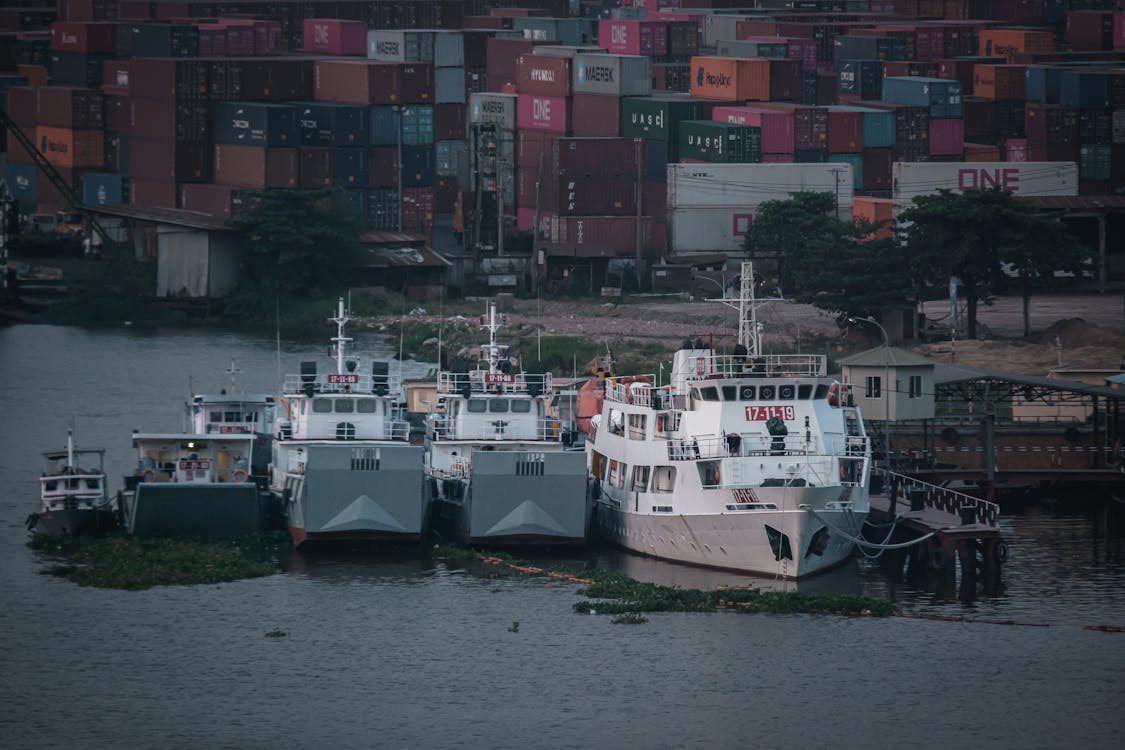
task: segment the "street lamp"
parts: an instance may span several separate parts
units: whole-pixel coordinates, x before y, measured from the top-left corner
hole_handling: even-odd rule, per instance
[[[884,426],[883,430],[884,456],[887,471],[889,472],[891,467],[890,454],[889,427],[889,366],[891,355],[888,335],[884,327],[872,317],[860,318],[849,316],[847,319],[849,323],[858,324],[863,323],[876,326],[882,335],[884,350],[884,368],[881,388],[884,404]]]

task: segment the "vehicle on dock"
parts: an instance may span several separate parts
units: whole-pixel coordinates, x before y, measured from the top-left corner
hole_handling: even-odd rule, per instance
[[[119,525],[116,504],[107,492],[104,464],[105,449],[76,449],[74,443],[73,430],[68,430],[66,449],[44,452],[45,467],[40,477],[40,510],[27,518],[28,531],[56,535],[77,535],[111,530]]]
[[[290,534],[297,546],[310,542],[419,541],[428,526],[428,505],[422,472],[422,446],[409,443],[409,428],[398,395],[398,385],[391,380],[388,362],[354,356],[347,349],[352,340],[344,334],[350,317],[341,298],[333,321],[338,326],[333,342],[334,365],[328,372],[318,372],[317,361],[302,361],[299,373],[286,375],[280,400],[283,411],[278,417],[269,474],[269,488],[285,509]]]
[[[586,443],[591,497],[596,503],[596,527],[613,544],[655,557],[687,563],[795,579],[826,570],[850,558],[869,510],[870,445],[859,410],[852,405],[848,389],[828,375],[825,356],[764,353],[755,310],[770,300],[756,300],[752,265],[743,263],[739,298],[719,300],[739,309],[738,343],[731,354],[719,354],[712,342],[688,341],[674,354],[671,382],[663,386],[646,375],[606,378],[601,414],[592,419],[593,430]]]
[[[551,410],[552,386],[550,373],[518,371],[503,353],[508,348],[496,342],[499,325],[493,303],[481,325],[489,331],[489,343],[484,345],[476,367],[438,371],[436,399],[426,419],[425,469],[434,506],[435,524],[445,535],[462,542],[495,545],[552,545],[585,543],[592,510],[585,492],[585,458],[581,450],[571,450],[574,436]]]

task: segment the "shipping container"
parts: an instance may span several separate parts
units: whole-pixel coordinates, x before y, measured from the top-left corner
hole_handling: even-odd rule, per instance
[[[461,140],[445,140],[435,143],[435,174],[441,177],[455,177],[461,172],[462,168],[468,157],[467,144]]]
[[[896,141],[896,132],[895,119],[893,113],[886,110],[870,107],[846,106],[829,107],[830,110],[857,112],[862,116],[862,142],[864,148],[881,148],[894,146]],[[829,127],[831,131],[831,121]]]
[[[543,130],[567,135],[571,130],[569,103],[567,99],[559,97],[549,97],[525,94],[519,94],[517,100],[517,124],[522,129]]]
[[[659,94],[651,97],[630,97],[622,99],[622,135],[626,137],[650,139],[668,142],[674,147],[678,147],[679,137],[678,126],[681,121],[703,119],[707,116],[704,110],[713,111],[711,105],[692,98],[685,94]]]
[[[48,86],[37,89],[37,124],[79,130],[88,129],[100,129],[105,125],[104,96],[99,90],[62,86]]]
[[[621,135],[621,97],[576,93],[571,100],[571,119],[573,135],[587,137],[616,137]]]
[[[662,21],[601,19],[598,26],[598,45],[612,54],[643,55],[653,57],[661,57],[669,54],[668,45],[668,24]]]
[[[450,140],[459,139],[463,140],[467,138],[468,111],[466,105],[436,104],[434,108],[434,140]]]
[[[640,233],[642,251],[647,255],[662,256],[666,241],[664,224],[651,216],[642,216],[639,223],[635,216],[551,216],[544,217],[541,238],[547,244],[548,254],[552,256],[593,257],[633,257],[636,251],[638,228]]]
[[[1110,111],[1092,110],[1082,110],[1079,112],[1078,129],[1081,143],[1087,145],[1109,145],[1113,143],[1113,115]]]
[[[50,49],[54,51],[80,54],[101,53],[114,54],[116,50],[116,33],[114,24],[98,22],[57,22],[50,25]]]
[[[428,187],[433,185],[435,174],[435,152],[431,146],[403,146],[401,150],[402,156],[402,183],[404,187]]]
[[[516,86],[517,92],[552,97],[565,97],[570,94],[571,78],[571,59],[564,57],[555,57],[528,53],[519,55],[516,60]]]
[[[800,64],[793,60],[777,60],[761,58],[740,59],[699,56],[692,58],[691,65],[694,72],[691,85],[691,93],[693,97],[741,101],[795,101],[800,99],[802,80]]]
[[[369,147],[367,161],[368,169],[367,188],[398,187],[398,147],[384,146]]]
[[[176,182],[170,181],[151,180],[133,177],[130,181],[129,197],[130,205],[160,208],[178,208],[178,191]]]
[[[211,182],[213,174],[213,151],[208,141],[194,142],[162,138],[158,139],[131,137],[129,141],[129,173],[132,178],[157,182]]]
[[[313,98],[313,80],[314,76],[313,59],[304,57],[281,58],[270,57],[266,58],[243,58],[213,59],[208,61],[210,98],[218,100],[265,101],[278,101],[287,102],[309,100]]]
[[[836,72],[840,71],[845,62],[859,60],[876,60],[881,61],[914,59],[907,54],[906,40],[900,37],[879,36],[840,35],[835,37],[834,44],[833,60]]]
[[[398,107],[393,105],[373,105],[369,111],[370,133],[368,141],[373,146],[384,146],[397,145],[401,136],[400,115]],[[329,145],[324,143],[319,143],[315,145]]]
[[[858,153],[863,149],[863,112],[853,107],[834,107],[828,107],[827,149],[830,154],[841,154]]]
[[[315,54],[361,56],[367,54],[368,28],[366,21],[329,18],[312,18],[303,20],[302,50],[306,53]]]
[[[179,207],[183,210],[206,214],[219,219],[237,218],[253,208],[261,204],[261,198],[255,195],[253,190],[244,190],[222,185],[206,183],[180,184]]]
[[[541,197],[541,206],[559,216],[622,215],[635,215],[637,210],[637,176],[592,176],[547,178],[543,180],[543,186],[550,186]]]
[[[1010,60],[1018,53],[1029,53],[1050,52],[1054,50],[1054,35],[1049,31],[1043,30],[991,28],[981,30],[978,35],[979,45],[978,54],[986,56],[993,56],[1004,57]]]
[[[867,191],[887,191],[891,190],[892,166],[895,160],[895,148],[865,148],[862,154],[862,190]]]
[[[429,105],[413,105],[400,108],[399,123],[400,121],[402,143],[406,145],[432,145],[434,141],[434,116],[433,107]]]
[[[751,35],[740,37],[740,41],[749,41],[771,45],[782,44],[786,45],[788,59],[795,59],[801,62],[802,71],[810,73],[816,72],[818,68],[817,49],[817,40],[812,38],[790,37],[779,37],[773,36],[767,37]],[[732,54],[731,57],[770,57],[773,55],[762,55]]]
[[[1027,66],[1021,65],[990,65],[976,64],[974,70],[973,95],[979,97],[996,100],[1007,99],[1023,99],[1025,95],[1025,85],[1027,70]]]
[[[930,120],[929,145],[930,155],[954,155],[959,156],[963,154],[964,146],[964,121],[960,119],[946,118],[938,118]]]
[[[554,176],[633,175],[638,173],[638,153],[641,147],[631,139],[610,137],[576,137],[572,138],[560,138],[554,141],[549,161],[551,172]]]
[[[401,65],[394,63],[362,60],[341,59],[337,60],[317,60],[313,62],[314,70],[313,90],[315,100],[355,104],[393,104],[418,101],[406,95],[407,77],[416,78],[410,85],[411,91],[418,91],[420,87],[425,89],[423,103],[432,93],[433,66],[418,64]]]
[[[369,109],[363,106],[318,102],[294,102],[294,108],[300,146],[326,147],[331,146],[356,146],[365,145],[369,142],[368,123]],[[371,111],[378,109],[372,106]]]
[[[243,102],[216,102],[214,106],[214,140],[216,144],[248,145],[277,147],[286,146],[296,146],[300,141],[297,125],[297,110],[295,106],[286,104]]]
[[[434,95],[433,100],[435,104],[465,104],[467,94],[466,73],[465,68],[455,67],[441,67],[434,69]]]
[[[761,128],[713,121],[697,120],[680,123],[679,154],[681,159],[690,158],[717,163],[742,163],[761,162]]]
[[[1125,71],[1067,69],[1060,74],[1060,87],[1059,104],[1084,109],[1110,110],[1125,106]]]
[[[516,124],[516,94],[492,93],[475,93],[470,95],[468,107],[469,111],[468,115],[470,124],[493,124],[505,130],[515,130]]]
[[[81,189],[80,194],[84,205],[115,205],[128,203],[128,176],[120,173],[88,172],[81,175]]]
[[[332,155],[333,149],[328,147],[303,147],[297,150],[296,156],[298,165],[297,176],[297,186],[303,189],[318,189],[332,185]]]
[[[128,106],[126,123],[122,124],[119,119],[118,131],[142,138],[158,140],[171,138],[178,141],[211,143],[214,121],[212,103],[205,100],[182,100],[174,98],[159,98],[131,96],[127,98]]]
[[[374,60],[402,63],[434,63],[434,32],[405,29],[373,29],[367,33],[367,58]]]
[[[652,92],[652,75],[651,58],[640,56],[583,53],[575,55],[572,61],[572,89],[575,94],[594,94],[618,97],[631,96],[646,96]]]
[[[789,58],[788,45],[785,41],[774,39],[769,41],[761,40],[728,40],[720,41],[716,50],[717,55],[721,57],[740,58],[768,58],[785,59]]]
[[[840,93],[855,94],[868,99],[880,98],[882,94],[882,85],[884,77],[884,62],[877,60],[850,60],[842,64],[837,75],[837,89]]]
[[[331,150],[330,165],[331,184],[338,187],[351,188],[366,187],[368,179],[367,147],[336,147]]]
[[[132,25],[130,29],[132,38],[129,44],[131,58],[174,58],[197,57],[199,53],[199,31],[196,26],[175,24],[156,23]]]
[[[78,130],[66,128],[37,125],[34,131],[35,142],[46,161],[54,165],[72,168],[92,168],[101,169],[105,165],[104,150],[104,131],[88,129]]]
[[[879,198],[856,195],[853,199],[853,217],[857,226],[861,226],[865,222],[867,226],[878,226],[879,228],[864,237],[868,240],[881,239],[890,239],[893,235],[893,200],[886,198]]]
[[[513,18],[512,30],[521,33],[524,38],[529,40],[554,41],[564,44],[586,44],[593,43],[596,37],[596,28],[592,20],[587,18],[565,18],[531,17]]]
[[[748,107],[713,107],[711,115],[712,120],[734,124],[759,127],[761,131],[763,154],[793,154],[795,147],[794,122],[794,113],[764,108]]]
[[[290,147],[273,148],[264,146],[219,144],[214,147],[214,182],[221,185],[254,189],[279,188],[298,188],[298,149]]]
[[[133,96],[161,98],[207,99],[210,89],[210,66],[207,61],[192,59],[172,59],[138,58],[131,61],[129,82],[130,92]]]
[[[862,153],[830,153],[828,159],[828,163],[839,164],[845,164],[849,166],[852,179],[852,185],[854,191],[863,190],[863,178],[862,173],[863,161],[863,157]]]
[[[106,61],[112,59],[112,53],[73,53],[52,51],[47,59],[48,75],[52,84],[71,84],[87,87],[99,87],[103,81],[103,66]]]
[[[995,144],[986,144],[966,142],[964,146],[963,160],[966,162],[998,162],[1002,160],[1000,146]]]
[[[20,213],[29,213],[29,207],[35,205],[37,200],[38,174],[38,167],[32,164],[24,164],[8,162],[5,166],[4,172],[6,183],[12,198],[18,202]]]
[[[932,118],[960,118],[963,113],[962,88],[958,81],[932,78],[912,77],[892,77],[884,80],[882,101],[886,102],[916,106],[928,106]]]
[[[970,96],[963,99],[964,129],[966,140],[978,142],[990,142],[996,138],[996,102],[993,100]]]
[[[1079,177],[1083,180],[1110,180],[1113,174],[1112,165],[1112,149],[1111,145],[1089,144],[1080,145],[1079,167]]]
[[[956,192],[978,189],[1000,188],[1020,196],[1077,196],[1078,166],[1072,162],[1026,162],[1008,165],[985,165],[977,163],[951,163],[927,162],[923,163],[895,163],[894,168],[894,192],[892,196],[898,208],[906,208],[915,196],[935,194],[938,189],[946,189]]]
[[[996,134],[1000,137],[1023,138],[1026,133],[1026,103],[1022,100],[997,100],[996,105]]]

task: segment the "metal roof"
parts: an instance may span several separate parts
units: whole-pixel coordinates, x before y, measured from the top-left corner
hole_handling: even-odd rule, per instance
[[[902,348],[879,346],[839,360],[839,365],[860,366],[883,366],[902,367],[933,366],[937,364],[935,361]]]
[[[1064,391],[1085,396],[1094,396],[1117,400],[1125,398],[1125,394],[1121,390],[1113,389],[1103,386],[1095,386],[1079,381],[1025,375],[945,363],[935,363],[934,372],[934,381],[936,386],[951,386],[965,383],[985,381],[1001,382],[1036,389],[1054,391]]]
[[[84,204],[82,209],[90,212],[133,219],[215,231],[227,229],[225,220],[203,213],[178,209],[117,204],[96,205]]]
[[[450,261],[430,248],[426,247],[370,247],[365,250],[366,262],[366,267],[425,268],[442,268],[453,265]]]
[[[424,235],[420,234],[406,233],[391,231],[369,231],[360,235],[359,240],[361,244],[388,244],[405,245],[425,243],[428,238]]]
[[[1106,210],[1114,212],[1125,211],[1125,195],[1089,195],[1085,196],[1036,196],[1021,198],[1040,209],[1068,210],[1072,211],[1081,210],[1093,211]]]

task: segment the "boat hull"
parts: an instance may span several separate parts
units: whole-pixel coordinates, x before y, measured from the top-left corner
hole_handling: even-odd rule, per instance
[[[367,465],[362,469],[353,469],[351,447],[342,450],[336,446],[309,446],[306,468],[299,477],[287,479],[288,489],[282,496],[287,509],[289,531],[296,545],[320,542],[403,542],[419,540],[428,528],[428,501],[423,474],[421,446],[398,443],[380,447],[378,467]]]
[[[814,513],[800,507],[800,499],[786,505],[789,509],[689,515],[670,514],[662,515],[627,512],[616,506],[611,498],[597,501],[595,526],[602,538],[615,545],[650,556],[681,563],[796,580],[828,570],[849,560],[854,552],[855,544],[835,530],[842,530],[856,537],[867,516],[866,510],[818,508]]]
[[[28,520],[29,531],[36,534],[65,535],[75,536],[79,535],[103,533],[119,527],[118,513],[111,509],[70,509],[46,511],[33,514]]]
[[[527,546],[580,545],[586,543],[592,512],[592,505],[586,496],[585,455],[578,451],[557,451],[541,453],[542,461],[533,463],[538,467],[528,473],[524,451],[478,451],[473,452],[471,475],[465,480],[433,480],[429,489],[435,496],[435,522],[443,534],[464,543],[497,546]]]
[[[266,528],[269,516],[270,498],[253,483],[202,483],[197,485],[182,483],[139,483],[134,490],[123,494],[125,526],[130,533],[140,536],[166,535],[207,539],[235,538]]]

